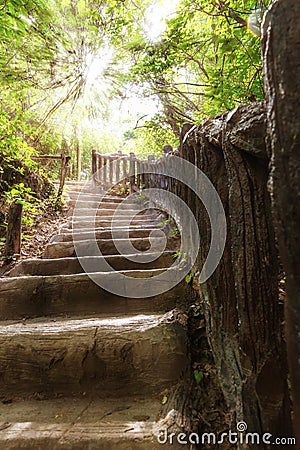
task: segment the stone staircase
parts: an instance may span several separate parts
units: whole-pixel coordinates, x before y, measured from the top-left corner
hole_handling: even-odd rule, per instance
[[[78,214],[60,229],[60,234],[51,239],[42,259],[32,259],[20,262],[7,276],[0,280],[0,449],[81,450],[91,449],[112,450],[154,450],[160,448],[182,448],[179,444],[160,445],[156,437],[163,424],[171,426],[177,417],[171,401],[172,394],[180,384],[189,366],[187,333],[180,305],[186,305],[191,294],[184,280],[172,289],[160,295],[142,298],[123,297],[109,292],[94,282],[82,268],[75,247],[85,249],[84,263],[94,272],[104,258],[112,266],[111,271],[97,273],[98,278],[114,283],[114,271],[136,278],[152,277],[174,263],[172,255],[178,246],[175,238],[169,238],[164,252],[154,260],[141,264],[138,253],[124,256],[118,252],[111,228],[112,215],[122,198],[108,194],[100,200],[96,192],[88,192],[80,195],[76,208]],[[160,211],[149,208],[136,216],[129,226],[129,237],[137,250],[148,250],[150,234],[162,227]],[[115,230],[120,244],[125,237],[126,212],[116,217]],[[83,184],[74,182],[67,185],[70,206],[74,207]],[[92,239],[96,239],[102,255],[93,255]],[[128,215],[141,206],[133,200],[128,209]],[[91,217],[97,208],[96,228],[91,225]],[[169,400],[162,406],[162,397]]]

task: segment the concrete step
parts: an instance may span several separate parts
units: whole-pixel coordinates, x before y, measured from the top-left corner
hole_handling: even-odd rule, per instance
[[[74,242],[67,242],[49,243],[46,247],[42,258],[49,258],[53,259],[57,258],[76,257],[76,252],[81,256],[92,256],[111,255],[115,255],[119,254],[126,255],[131,254],[133,251],[129,244],[129,243],[140,252],[147,251],[151,248],[153,252],[163,250],[172,250],[176,252],[178,240],[175,238],[170,238],[166,241],[159,237],[153,237],[151,240],[151,245],[149,238],[133,238],[128,241],[128,239],[97,239],[97,245],[95,245],[95,241],[91,239],[76,241],[76,250]],[[101,254],[99,251],[100,248]]]
[[[125,231],[133,227],[142,228],[147,228],[160,229],[164,228],[162,224],[155,219],[150,220],[148,219],[139,219],[130,221],[130,219],[119,219],[112,222],[111,218],[107,218],[95,217],[89,219],[77,217],[76,219],[70,218],[70,220],[64,224],[64,227],[72,228],[72,232],[80,233],[83,231],[89,230],[92,228],[97,229],[107,230],[112,228],[117,230],[121,228]]]
[[[136,216],[133,218],[124,216],[114,217],[112,215],[108,216],[103,216],[99,215],[95,216],[96,215],[89,215],[79,216],[75,215],[71,216],[70,219],[74,225],[81,224],[85,225],[86,224],[90,225],[95,223],[95,224],[100,226],[106,223],[111,223],[113,217],[114,218],[114,226],[118,227],[119,226],[128,225],[132,224],[133,225],[142,225],[159,223],[156,216],[149,217],[145,216]]]
[[[164,447],[158,442],[159,431],[171,425],[169,417],[163,417],[160,398],[143,398],[135,396],[124,398],[115,399],[81,398],[62,398],[50,400],[36,400],[16,401],[2,405],[0,412],[0,448],[4,450],[160,450]],[[171,448],[177,450],[187,446],[180,446],[175,440]]]
[[[107,217],[109,218],[113,217],[118,218],[127,217],[143,218],[147,218],[151,219],[159,216],[159,213],[156,211],[150,211],[148,210],[140,212],[139,210],[135,209],[118,209],[117,211],[114,209],[106,209],[102,204],[100,208],[76,208],[76,211],[73,212],[74,217],[80,216],[84,216],[89,217],[94,215]]]
[[[118,227],[114,227],[114,231],[118,236],[121,231],[124,233],[129,233],[131,237],[147,237],[143,233],[148,230],[148,235],[150,231],[156,230],[160,229],[165,230],[166,226],[155,224],[144,224],[142,225],[131,225],[126,227],[120,226]],[[82,230],[79,230],[78,229],[78,234],[87,233],[87,234],[94,233],[105,239],[107,238],[111,238],[111,234],[112,230],[111,225],[107,227],[92,227],[92,224],[82,227]],[[71,223],[66,223],[59,228],[59,234],[76,234],[77,232],[72,230]],[[53,235],[51,240],[55,241],[55,236],[59,235]],[[137,235],[138,231],[140,231],[142,235]],[[122,234],[119,235],[122,236]],[[57,240],[60,241],[60,239]]]
[[[122,397],[143,392],[143,395],[152,395],[176,384],[187,369],[187,334],[185,328],[172,312],[166,314],[138,315],[121,317],[66,319],[57,318],[53,320],[47,318],[28,320],[15,323],[0,323],[0,368],[1,374],[0,397],[26,397],[40,392],[52,398],[58,395],[76,395],[82,393],[97,393],[104,398],[108,396]]]
[[[104,207],[107,209],[115,209],[120,206],[122,202],[118,201],[113,201],[112,202],[110,198],[103,198],[99,197],[99,198],[92,196],[86,196],[82,199],[77,199],[79,200],[74,199],[69,200],[68,204],[69,206],[78,208],[85,207],[93,208]],[[131,201],[133,202],[128,202],[128,207],[130,207],[130,209],[141,209],[142,205],[141,203],[135,202]],[[127,206],[127,201],[126,204]],[[146,204],[145,207],[147,206]]]
[[[89,272],[97,272],[97,269],[103,267],[102,262],[103,258],[110,265],[112,269],[119,271],[126,269],[131,270],[157,269],[169,267],[174,263],[173,252],[171,251],[167,251],[162,254],[156,253],[148,254],[150,262],[145,262],[145,255],[131,254],[126,257],[124,256],[114,255],[103,257],[91,257],[87,256],[82,259],[86,268],[87,264],[90,268]],[[83,273],[84,271],[77,257],[71,257],[69,258],[45,259],[33,259],[23,260],[12,269],[8,276],[12,277],[23,276],[37,276],[63,275]]]
[[[140,264],[150,246],[149,233],[168,228],[156,223],[162,221],[157,212],[149,211],[132,221],[128,230],[128,217],[147,204],[141,197],[131,199],[126,212],[117,214],[117,239],[111,231],[111,217],[124,198],[118,196],[102,195],[99,190],[80,182],[66,182],[65,192],[70,208],[76,206],[75,222],[62,226],[63,234],[54,237],[47,247],[44,258],[23,261],[11,271],[10,276],[0,279],[0,449],[15,450],[155,450],[162,448],[156,439],[162,427],[174,427],[174,403],[162,407],[161,400],[166,393],[173,392],[190,365],[185,315],[173,309],[194,302],[195,293],[185,281],[180,281],[182,273],[178,267],[167,268],[175,262],[171,254],[178,248],[179,239],[172,237],[167,242],[161,237],[151,238],[153,253],[160,243],[166,249],[160,257],[157,253],[148,254],[153,260]],[[75,254],[73,239],[86,257],[82,258],[83,268]],[[94,237],[105,256],[95,256]],[[186,448],[175,442],[165,446],[176,450]],[[127,249],[128,233],[132,244],[138,250]],[[163,288],[160,294],[152,295],[156,286]],[[116,245],[127,245],[118,253]],[[104,261],[111,265],[111,271],[103,265]],[[170,289],[170,281],[179,283]],[[96,223],[93,216],[98,208]]]
[[[126,199],[126,203],[131,204],[129,203],[136,204],[139,198],[131,197],[127,199],[126,198],[126,197],[115,196],[111,195],[104,195],[96,191],[78,190],[75,190],[71,191],[66,191],[67,196],[70,198],[71,202],[80,200],[85,201],[90,200],[88,201],[93,201],[95,200],[99,202],[120,203],[124,202],[125,198]]]
[[[93,217],[73,218],[73,217],[68,220],[61,229],[72,229],[72,232],[78,233],[92,229],[98,229],[107,230],[112,228],[112,222],[111,218]],[[164,228],[163,224],[155,219],[150,220],[148,219],[140,219],[132,220],[128,219],[119,219],[113,221],[113,230],[122,228],[126,231],[129,229],[136,227],[137,228],[155,228],[157,229]]]
[[[68,187],[73,185],[78,186],[84,185],[88,182],[87,181],[81,180],[80,181],[76,180],[66,180],[64,184],[64,186]],[[60,185],[60,180],[53,180],[52,183],[56,185]]]
[[[151,224],[161,224],[162,222],[156,214],[149,214],[151,213],[143,214],[131,214],[127,213],[121,214],[116,214],[103,211],[101,209],[97,211],[95,210],[88,210],[85,214],[80,211],[73,212],[69,215],[69,219],[76,224],[77,222],[92,223],[96,220],[96,223],[101,222],[107,222],[111,223],[113,220],[117,225],[119,222],[122,227],[124,223],[128,225],[133,222],[136,225],[140,223],[144,225],[148,223]]]
[[[96,235],[96,239],[112,239],[112,231],[111,227],[91,229],[92,228],[85,228],[80,232],[72,232],[72,229],[66,225],[60,228],[60,233],[53,236],[48,243],[67,242],[84,240],[93,239]],[[144,238],[149,237],[149,234],[155,230],[165,229],[161,226],[153,225],[141,226],[135,225],[137,226],[130,226],[127,230],[123,227],[114,227],[113,233],[115,238],[125,238],[129,235],[130,238]]]
[[[0,278],[0,319],[5,320],[11,320],[29,317],[54,316],[60,315],[103,314],[131,314],[165,312],[176,307],[193,301],[195,296],[186,281],[180,281],[181,272],[175,268],[169,268],[165,276],[159,282],[159,286],[163,288],[163,293],[149,297],[152,293],[146,291],[144,278],[151,279],[164,272],[160,269],[96,273],[92,275],[97,282],[96,284],[87,273],[80,274],[49,276],[28,276]],[[131,278],[126,277],[135,277],[134,285],[136,298],[121,296],[111,293],[122,287],[124,292],[131,292]],[[179,283],[170,290],[170,279]],[[112,291],[108,292],[103,286],[108,286]]]

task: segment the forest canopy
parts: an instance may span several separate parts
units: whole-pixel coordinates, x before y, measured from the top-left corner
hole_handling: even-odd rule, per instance
[[[82,176],[88,176],[90,167],[90,152],[94,148],[103,153],[118,151],[128,152],[133,151],[139,155],[160,154],[164,144],[177,145],[181,126],[185,121],[199,123],[209,116],[224,112],[241,103],[261,100],[264,96],[259,30],[263,13],[270,4],[270,0],[167,0],[163,1],[137,0],[1,0],[0,5],[0,62],[1,68],[0,107],[0,153],[7,158],[19,158],[30,165],[32,155],[68,152],[74,161],[79,147],[83,157]],[[73,177],[77,170],[74,164]]]

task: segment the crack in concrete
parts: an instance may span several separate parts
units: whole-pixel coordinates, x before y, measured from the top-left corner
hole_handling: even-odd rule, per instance
[[[73,427],[79,420],[92,404],[93,400],[91,398],[88,403],[80,412],[76,417],[70,424],[70,426],[66,428],[66,429],[62,434],[59,439],[58,438],[57,444],[64,439],[66,435],[70,432]]]

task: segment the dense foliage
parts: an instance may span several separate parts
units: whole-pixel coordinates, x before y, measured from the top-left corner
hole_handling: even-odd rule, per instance
[[[88,176],[91,149],[96,148],[103,153],[121,149],[125,152],[134,151],[141,156],[151,153],[159,155],[164,144],[177,145],[180,128],[184,121],[200,121],[207,117],[231,108],[241,102],[248,102],[264,97],[259,37],[248,31],[247,22],[252,13],[259,15],[269,4],[270,0],[181,0],[168,3],[171,9],[164,32],[154,38],[148,32],[151,27],[150,13],[160,15],[162,1],[140,0],[27,0],[5,0],[0,7],[0,153],[8,158],[18,157],[31,166],[31,155],[67,152],[71,154],[73,161],[73,176],[78,169]],[[124,109],[127,99],[134,94],[137,102],[141,101],[141,107]],[[76,168],[76,157],[81,150],[83,167]],[[142,103],[146,98],[152,104],[152,108]]]
[[[167,28],[159,41],[151,42],[141,35],[139,41],[135,35],[125,48],[131,53],[134,63],[128,78],[137,83],[143,83],[146,90],[157,95],[163,104],[165,117],[175,134],[178,134],[180,126],[184,121],[196,121],[232,108],[242,102],[249,102],[263,98],[263,79],[261,59],[260,39],[248,29],[248,19],[253,16],[259,18],[271,1],[240,0],[232,1],[214,0],[181,0],[176,12],[167,22]]]

